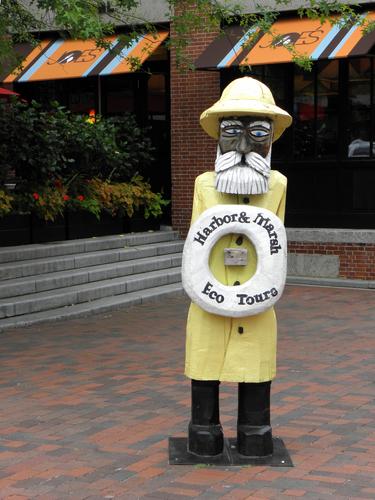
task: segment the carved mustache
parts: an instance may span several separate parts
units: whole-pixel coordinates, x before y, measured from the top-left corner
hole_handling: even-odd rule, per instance
[[[235,151],[231,151],[226,153],[222,154],[218,152],[215,167],[216,172],[222,172],[236,166],[240,166],[252,168],[264,176],[268,178],[270,175],[269,168],[269,164],[266,159],[261,156],[255,152],[251,152],[247,154],[240,153]]]

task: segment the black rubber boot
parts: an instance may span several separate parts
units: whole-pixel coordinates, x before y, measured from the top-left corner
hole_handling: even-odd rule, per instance
[[[263,382],[261,383],[239,383],[238,392],[238,410],[237,433],[237,443],[239,453],[246,456],[263,456],[272,455],[273,451],[272,430],[270,424],[270,392],[271,382]]]
[[[222,453],[223,449],[223,433],[219,418],[219,381],[202,381],[192,380],[191,386],[192,392],[192,418],[189,424],[188,439],[188,451],[195,454],[205,456],[213,456]]]

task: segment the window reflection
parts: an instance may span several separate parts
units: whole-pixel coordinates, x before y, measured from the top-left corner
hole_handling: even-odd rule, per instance
[[[112,116],[123,115],[124,113],[131,112],[131,113],[135,111],[135,102],[134,79],[131,77],[125,78],[129,75],[119,75],[119,76],[108,78],[103,78],[102,84],[105,98],[104,105],[105,103],[105,111],[107,116]]]
[[[313,72],[307,72],[297,69],[295,73],[294,88],[295,86],[294,105],[295,131],[295,158],[300,159],[325,158],[333,158],[337,156],[338,131],[338,60],[318,62]]]
[[[274,160],[291,159],[291,150],[295,161],[325,160],[364,159],[375,156],[375,107],[370,104],[375,94],[375,79],[372,72],[375,71],[375,63],[369,56],[360,58],[323,60],[315,62],[312,71],[305,71],[294,64],[280,64],[253,66],[243,73],[233,71],[222,76],[223,87],[235,78],[248,74],[269,86],[278,105],[292,114],[294,123],[273,146],[272,156]]]
[[[158,120],[166,120],[166,89],[165,74],[154,74],[149,77],[148,83],[148,105],[149,119]]]
[[[337,156],[338,133],[338,60],[319,63],[317,67],[317,93],[316,97],[317,101],[316,122],[316,154],[317,158],[333,158]]]
[[[360,58],[358,59],[353,59],[349,64],[348,93],[348,120],[349,128],[348,147],[347,149],[349,158],[364,157],[370,157],[371,141],[371,94],[370,90],[371,80],[371,62],[369,58]],[[373,154],[375,153],[374,146],[372,143]]]
[[[262,80],[270,89],[273,95],[275,102],[283,109],[288,109],[285,80],[287,71],[290,70],[290,65],[272,65],[264,66],[264,72]],[[274,160],[284,158],[288,149],[288,130],[273,144],[272,156]]]
[[[303,70],[296,68],[294,83],[294,153],[296,159],[311,159],[314,155],[315,102],[314,95],[314,72],[303,72]]]

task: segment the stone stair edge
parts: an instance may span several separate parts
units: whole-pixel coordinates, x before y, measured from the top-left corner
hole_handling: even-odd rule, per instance
[[[182,252],[178,251],[175,252],[141,256],[133,259],[121,260],[90,266],[78,267],[60,270],[50,273],[34,274],[22,276],[9,280],[0,278],[0,289],[8,287],[12,284],[16,284],[18,285],[32,281],[40,281],[83,273],[87,274],[99,271],[111,270],[113,268],[131,267],[132,266],[155,261],[161,261],[175,258],[179,256],[182,258]]]
[[[98,283],[104,280],[129,276],[135,272],[139,274],[155,270],[159,270],[169,268],[174,268],[181,265],[182,256],[181,252],[175,252],[134,259],[114,262],[100,265],[77,268],[73,268],[55,272],[24,276],[10,280],[0,280],[0,300],[56,289],[60,290],[78,284]]]
[[[163,269],[112,279],[72,286],[65,289],[58,289],[28,294],[12,298],[0,299],[0,318],[6,318],[39,312],[41,311],[88,302],[101,298],[119,295],[126,295],[136,291],[150,289],[162,285],[175,283],[181,281],[181,271],[179,266],[167,270]]]
[[[8,329],[18,328],[48,322],[85,317],[92,314],[98,314],[120,309],[123,307],[127,307],[144,303],[153,302],[169,296],[174,297],[185,294],[181,283],[172,283],[174,284],[163,285],[146,290],[133,292],[122,296],[107,297],[87,303],[83,303],[67,307],[58,308],[22,316],[12,317],[13,318],[0,319],[0,332],[4,332]]]
[[[112,285],[116,285],[119,283],[132,282],[144,279],[144,278],[157,276],[166,272],[166,269],[157,269],[152,271],[136,273],[109,279],[90,282],[80,284],[69,287],[69,293],[79,293],[91,288],[93,289],[96,287],[103,288]],[[17,297],[7,297],[3,299],[0,299],[0,308],[9,301],[13,300],[14,303],[28,301],[33,299],[48,298],[54,296],[64,295],[66,291],[64,288],[56,288],[56,289],[37,292],[34,292]],[[180,271],[180,267],[177,266],[169,269],[167,271],[176,272]]]
[[[150,257],[172,253],[168,251],[176,247],[182,247],[183,241],[176,239],[174,240],[163,241],[136,246],[122,247],[84,253],[58,255],[50,257],[44,257],[3,263],[0,267],[0,283],[10,280],[24,277],[41,275],[49,273],[85,268],[93,267],[98,265],[113,264],[130,260],[136,260],[138,254],[146,257]],[[120,258],[120,255],[125,256],[130,258]],[[175,248],[174,251],[180,251],[180,249]],[[118,258],[115,257],[118,253]],[[85,260],[85,265],[82,264]]]
[[[121,234],[71,240],[42,243],[4,247],[0,247],[0,263],[13,262],[38,258],[69,255],[71,254],[89,252],[119,248],[124,244],[130,247],[140,245],[146,245],[150,243],[157,243],[163,241],[169,241],[178,240],[179,236],[178,232],[173,230],[160,230],[156,231],[151,231]]]

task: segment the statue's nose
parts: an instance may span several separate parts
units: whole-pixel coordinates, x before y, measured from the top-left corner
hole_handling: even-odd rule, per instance
[[[241,137],[238,143],[237,148],[237,152],[245,154],[249,153],[251,150],[251,142],[249,139],[247,134],[245,132]]]

